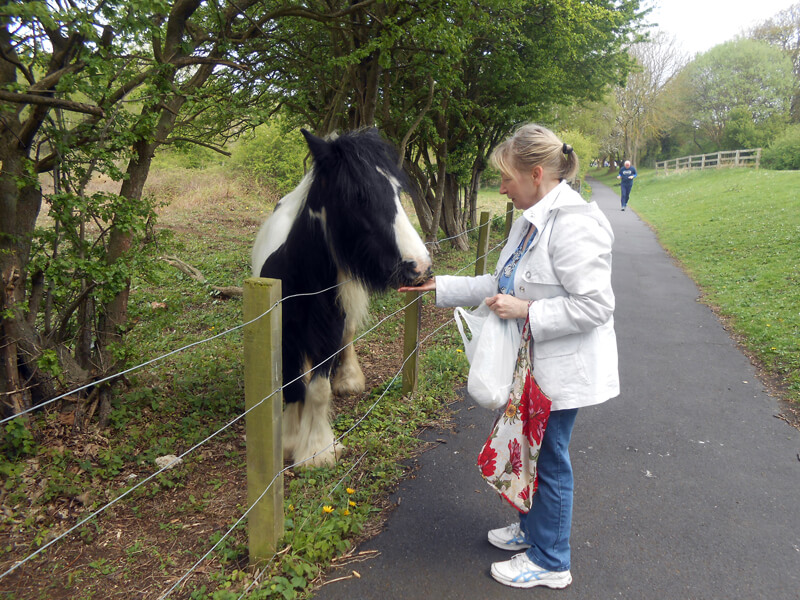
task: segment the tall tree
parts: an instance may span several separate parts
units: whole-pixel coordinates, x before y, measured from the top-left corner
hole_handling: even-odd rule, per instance
[[[786,9],[779,12],[773,17],[757,25],[750,30],[749,37],[766,42],[779,48],[787,54],[792,62],[795,79],[795,88],[792,100],[791,113],[793,122],[800,122],[800,3],[796,3]]]
[[[634,164],[638,164],[641,150],[649,140],[657,139],[664,134],[677,117],[675,97],[670,93],[671,85],[687,60],[681,53],[674,38],[662,32],[650,39],[633,45],[629,51],[636,65],[629,75],[624,86],[616,87],[614,95],[617,109],[615,119],[617,131],[613,135],[618,138],[624,158],[631,160]]]
[[[300,32],[301,24],[274,33],[280,37],[280,61],[270,61],[276,68],[277,103],[324,134],[341,127],[378,125],[400,147],[405,167],[416,189],[414,198],[417,214],[428,241],[436,240],[440,228],[458,244],[467,243],[461,235],[475,213],[477,187],[492,149],[516,124],[526,120],[546,118],[553,106],[573,98],[599,98],[608,84],[622,82],[630,60],[622,49],[633,36],[638,17],[638,0],[619,2],[566,0],[418,0],[413,3],[383,3],[354,13],[346,24],[319,23]]]
[[[285,17],[313,20],[347,19],[354,10],[373,4],[374,0],[355,2],[339,10],[320,12],[302,2],[253,0],[207,3],[197,0],[125,0],[15,2],[5,0],[0,3],[0,255],[2,325],[0,347],[5,371],[0,383],[6,411],[19,412],[42,398],[52,397],[58,389],[96,380],[118,368],[120,343],[126,324],[129,283],[146,223],[154,211],[142,194],[155,150],[164,144],[194,142],[212,146],[214,139],[245,126],[247,114],[258,116],[260,95],[252,92],[250,74],[271,41],[264,33]],[[109,387],[98,386],[79,403],[78,425],[99,406],[102,423],[109,414]],[[103,172],[120,183],[117,194],[87,193],[87,184],[95,172]],[[34,228],[45,198],[56,226],[40,234]],[[43,195],[40,175],[52,172],[54,193]]]
[[[765,43],[749,39],[740,39],[716,46],[695,58],[684,71],[685,81],[687,87],[689,115],[695,127],[709,139],[711,148],[704,151],[725,149],[727,136],[729,145],[740,145],[742,140],[730,137],[732,127],[742,128],[743,118],[764,133],[763,143],[767,143],[788,116],[794,84],[791,61],[780,50]],[[749,144],[759,140],[748,139]]]

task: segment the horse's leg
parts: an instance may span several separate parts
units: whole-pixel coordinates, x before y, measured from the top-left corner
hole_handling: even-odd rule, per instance
[[[342,345],[343,349],[332,381],[333,392],[338,395],[344,395],[360,393],[365,390],[365,378],[358,362],[358,358],[352,343],[357,329],[368,319],[369,297],[367,291],[361,284],[347,279],[340,274],[339,279],[341,286],[338,293],[338,302],[344,316],[344,329],[342,339]]]
[[[333,465],[341,451],[341,446],[334,444],[334,436],[330,423],[330,414],[332,394],[329,376],[324,374],[314,374],[307,386],[304,403],[300,417],[300,424],[293,453],[294,462],[303,467]]]
[[[300,423],[303,410],[303,402],[293,402],[285,405],[283,412],[282,427],[283,452],[284,460],[288,460],[293,457],[300,429]]]
[[[290,330],[282,351],[284,384],[287,384],[284,389],[283,395],[285,403],[283,411],[282,426],[282,440],[284,461],[293,457],[300,433],[301,422],[304,406],[304,400],[307,386],[310,380],[311,364],[310,360],[301,353],[298,346],[287,342],[295,339]],[[301,373],[307,373],[301,379],[294,381]]]
[[[344,349],[341,354],[339,363],[336,368],[332,382],[333,392],[338,395],[345,395],[362,393],[365,389],[365,377],[360,367],[356,353],[352,342],[355,335],[356,329],[355,324],[350,321],[350,319],[346,319],[342,345]]]

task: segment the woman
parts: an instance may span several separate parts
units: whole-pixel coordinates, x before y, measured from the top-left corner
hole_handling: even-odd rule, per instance
[[[553,132],[534,123],[522,126],[493,152],[492,162],[502,174],[500,192],[508,196],[516,209],[524,211],[513,226],[494,273],[476,277],[439,276],[418,288],[405,288],[400,291],[436,291],[437,306],[474,306],[483,301],[502,319],[517,319],[520,328],[528,317],[532,336],[534,375],[543,392],[553,401],[538,460],[538,486],[530,511],[513,524],[487,533],[490,544],[508,550],[525,550],[509,560],[492,564],[491,575],[505,585],[524,588],[539,586],[562,588],[571,583],[569,538],[571,529],[573,478],[568,447],[578,408],[600,403],[619,394],[616,341],[613,321],[614,297],[611,285],[611,250],[614,237],[609,223],[595,203],[587,204],[566,182],[576,174],[579,160],[570,146],[563,144]]]

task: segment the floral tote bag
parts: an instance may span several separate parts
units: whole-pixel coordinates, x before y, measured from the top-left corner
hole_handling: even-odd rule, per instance
[[[546,426],[550,415],[551,401],[540,389],[533,376],[531,332],[529,322],[525,322],[511,389],[505,409],[498,415],[491,432],[478,457],[478,464],[484,480],[520,512],[526,513],[530,510],[537,483],[537,462]]]

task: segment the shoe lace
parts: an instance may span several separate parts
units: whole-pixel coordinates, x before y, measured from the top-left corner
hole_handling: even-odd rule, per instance
[[[530,571],[530,570],[526,554],[523,552],[513,556],[511,560],[512,566],[517,569],[521,571]]]

